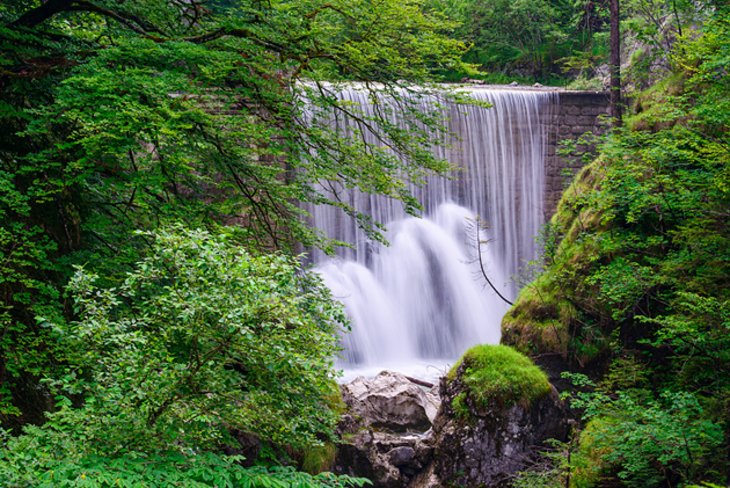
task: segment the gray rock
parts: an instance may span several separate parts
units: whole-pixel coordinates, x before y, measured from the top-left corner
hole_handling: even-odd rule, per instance
[[[394,448],[387,453],[388,459],[391,465],[398,467],[407,466],[413,464],[416,456],[416,452],[414,448],[409,446],[402,446]]]
[[[431,423],[439,409],[439,399],[438,388],[426,389],[413,383],[404,375],[392,372],[383,372],[371,379],[360,377],[341,387],[343,398],[349,410],[341,419],[339,429],[343,438],[347,440],[338,447],[334,470],[339,473],[366,477],[373,481],[375,487],[391,488],[406,487],[431,462],[433,453]]]
[[[471,417],[467,419],[461,418],[452,410],[451,401],[464,389],[458,380],[448,383],[442,379],[441,390],[443,400],[442,407],[434,423],[434,447],[432,473],[431,478],[438,478],[442,486],[480,486],[499,487],[506,486],[515,473],[523,469],[530,456],[535,453],[535,447],[552,438],[563,439],[567,436],[566,410],[558,395],[557,391],[553,389],[550,394],[528,406],[516,405],[506,408],[496,405],[486,410],[469,404]]]
[[[377,488],[434,488],[446,486],[505,486],[516,472],[524,468],[528,457],[536,452],[544,441],[550,438],[564,439],[567,432],[565,409],[556,391],[528,406],[515,405],[507,408],[498,405],[488,408],[478,408],[467,401],[471,416],[467,420],[458,416],[451,406],[453,399],[464,389],[459,380],[448,382],[442,379],[439,391],[442,401],[432,425],[427,412],[439,404],[436,389],[426,390],[413,384],[404,376],[397,373],[384,372],[372,379],[359,378],[341,388],[349,410],[340,423],[340,432],[347,441],[338,447],[334,472],[369,478]],[[420,428],[433,425],[424,432]]]
[[[365,426],[397,432],[404,432],[413,431],[424,432],[429,429],[438,409],[439,402],[436,394],[425,390],[407,379],[404,375],[395,372],[383,371],[374,378],[370,379],[359,377],[348,384],[342,386],[343,399],[347,405],[350,413],[359,417]]]

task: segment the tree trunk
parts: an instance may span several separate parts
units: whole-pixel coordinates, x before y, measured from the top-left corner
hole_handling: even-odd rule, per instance
[[[609,0],[610,6],[610,105],[610,109],[614,127],[620,127],[622,114],[621,105],[621,85],[620,66],[621,62],[620,49],[620,26],[619,19],[620,11],[619,0]]]

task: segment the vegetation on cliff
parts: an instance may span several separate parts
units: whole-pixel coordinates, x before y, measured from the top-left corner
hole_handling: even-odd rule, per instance
[[[505,342],[535,356],[559,354],[572,369],[589,373],[596,381],[574,375],[573,401],[590,423],[579,439],[578,453],[551,482],[564,487],[567,478],[574,486],[596,486],[609,480],[629,486],[674,486],[705,481],[724,484],[730,440],[727,410],[730,403],[730,225],[730,139],[730,76],[730,17],[726,9],[718,8],[700,32],[693,32],[677,43],[670,57],[674,73],[663,82],[639,95],[625,129],[613,131],[599,147],[600,155],[578,175],[567,190],[546,232],[545,271],[526,287],[503,322]]]

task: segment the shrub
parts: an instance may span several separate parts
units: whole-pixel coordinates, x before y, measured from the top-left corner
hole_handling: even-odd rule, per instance
[[[79,268],[70,286],[79,320],[70,324],[41,321],[71,352],[63,375],[47,384],[56,396],[57,408],[42,426],[27,426],[21,436],[0,436],[0,480],[12,486],[117,486],[219,486],[323,486],[333,479],[332,486],[346,486],[330,475],[314,477],[288,470],[268,472],[242,470],[237,458],[217,455],[222,446],[239,447],[230,434],[233,429],[255,435],[267,444],[303,449],[322,445],[322,440],[332,438],[336,419],[333,380],[338,328],[345,318],[317,277],[301,272],[296,260],[278,254],[255,256],[228,242],[226,236],[177,226],[143,236],[151,242],[151,250],[117,288],[99,286],[97,277]]]

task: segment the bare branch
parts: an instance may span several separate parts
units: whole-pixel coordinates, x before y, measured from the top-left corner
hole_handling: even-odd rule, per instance
[[[477,252],[480,269],[483,276],[489,285],[492,289],[499,297],[501,299],[509,305],[513,305],[513,303],[503,296],[500,292],[491,281],[488,276],[485,269],[482,255],[482,251],[481,247],[482,243],[481,239],[479,237],[479,230],[478,225],[475,230],[476,236],[477,248]]]

